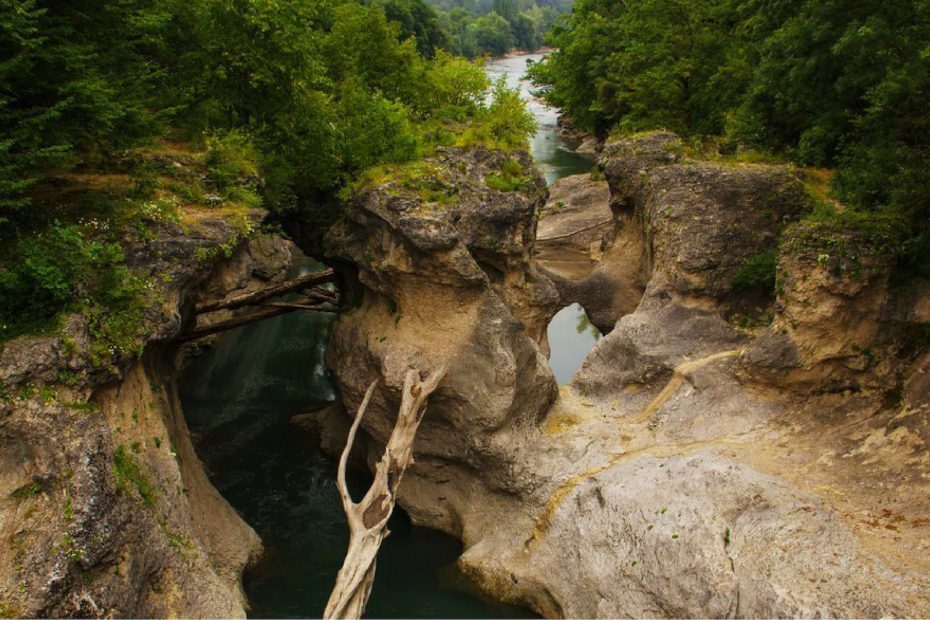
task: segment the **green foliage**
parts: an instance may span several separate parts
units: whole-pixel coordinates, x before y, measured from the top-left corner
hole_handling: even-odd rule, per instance
[[[475,33],[475,41],[479,50],[495,55],[503,55],[513,47],[513,39],[508,21],[497,13],[492,12],[477,19],[472,26]]]
[[[517,161],[512,160],[508,160],[501,168],[500,172],[487,175],[484,180],[488,187],[499,191],[508,192],[518,191],[524,188],[531,179],[524,172],[523,166]]]
[[[42,487],[39,481],[34,481],[15,490],[11,495],[14,499],[25,499],[37,496],[42,492]]]
[[[129,272],[123,263],[123,250],[119,244],[95,239],[88,235],[81,227],[56,223],[46,231],[34,236],[25,238],[16,245],[5,267],[0,268],[0,320],[2,324],[1,336],[5,338],[34,329],[53,320],[62,311],[86,304],[93,313],[92,323],[99,319],[102,313],[109,312],[127,322],[142,319],[135,311],[122,318],[123,311],[131,307],[137,307],[142,285]]]
[[[904,242],[909,232],[906,220],[896,215],[846,209],[840,212],[821,210],[786,230],[783,243],[794,253],[810,255],[823,262],[829,259],[838,259],[857,262],[863,257],[874,256],[896,256],[908,247]]]
[[[82,312],[89,322],[94,360],[103,365],[117,353],[134,353],[142,343],[150,285],[127,270],[120,243],[129,234],[144,242],[162,223],[184,224],[184,209],[190,206],[262,207],[320,237],[341,215],[340,192],[372,168],[409,164],[441,144],[480,144],[509,149],[525,146],[533,122],[516,93],[499,84],[491,90],[482,66],[451,55],[441,16],[422,0],[119,0],[0,0],[0,339],[54,328],[64,312]],[[513,36],[538,39],[540,8],[531,2],[483,1],[467,9],[472,37],[506,52]],[[148,148],[168,149],[172,156],[179,150],[207,150],[205,161],[193,155],[176,170],[157,157],[139,165],[137,154]],[[128,187],[100,189],[102,177],[127,179]],[[85,179],[87,186],[62,198],[61,187]],[[487,33],[471,27],[478,16],[487,16]],[[198,258],[210,260],[225,248],[198,251]],[[437,201],[455,199],[437,194]]]
[[[138,494],[139,499],[148,506],[154,506],[158,496],[157,488],[148,478],[137,460],[123,445],[118,445],[114,451],[114,459],[113,474],[117,490],[121,493],[127,495]]]
[[[439,12],[440,19],[449,37],[451,51],[462,56],[475,57],[484,54],[503,55],[515,47],[527,51],[535,51],[540,47],[546,34],[559,17],[570,9],[573,0],[561,0],[557,2],[542,0],[431,0]]]
[[[163,118],[155,104],[158,63],[152,63],[153,37],[163,26],[160,0],[141,0],[137,2],[108,2],[104,0],[0,0],[0,191],[0,239],[11,236],[16,226],[15,218],[25,215],[28,201],[24,193],[47,168],[68,166],[78,152],[91,160],[138,142],[156,130]]]
[[[526,108],[517,90],[508,88],[504,79],[500,78],[493,86],[491,103],[477,112],[472,123],[460,138],[460,145],[467,146],[481,144],[494,148],[509,150],[517,148],[527,148],[529,136],[536,130],[535,120]]]
[[[544,62],[533,66],[532,76],[548,99],[565,110],[579,127],[603,134],[612,126],[631,132],[661,127],[685,134],[713,134],[722,130],[728,103],[739,80],[721,67],[733,42],[726,33],[733,18],[724,11],[728,3],[711,0],[653,0],[631,3],[620,3],[609,0],[578,0],[569,24],[556,25],[550,37],[551,43],[560,49]]]
[[[251,207],[256,207],[262,204],[257,192],[260,171],[258,164],[258,155],[251,142],[241,131],[233,130],[219,136],[213,135],[206,137],[207,157],[207,165],[210,181],[221,193],[224,198],[245,204]]]
[[[449,37],[443,27],[435,10],[423,0],[379,0],[381,8],[388,19],[400,25],[400,38],[403,40],[414,36],[418,51],[426,57],[432,57],[440,50],[449,50],[451,43]]]
[[[790,0],[775,3],[764,0],[645,0],[631,4],[606,0],[578,0],[571,17],[555,27],[548,41],[559,49],[533,68],[532,75],[546,99],[565,110],[577,126],[604,137],[611,131],[625,133],[662,127],[694,139],[725,135],[730,147],[757,148],[804,165],[835,167],[832,191],[853,210],[902,216],[910,230],[898,241],[909,247],[904,264],[930,264],[930,117],[925,112],[930,93],[930,0],[908,0],[892,4],[868,0]]]
[[[484,70],[483,63],[468,61],[445,52],[439,52],[424,74],[424,92],[419,106],[422,114],[444,121],[465,121],[475,116],[482,106],[484,98],[491,84]]]
[[[776,251],[770,251],[749,257],[734,275],[731,283],[734,291],[768,293],[774,293],[778,257]]]

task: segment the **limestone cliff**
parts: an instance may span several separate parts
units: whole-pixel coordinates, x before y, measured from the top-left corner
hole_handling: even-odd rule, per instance
[[[927,345],[914,337],[927,329],[926,295],[915,282],[898,295],[889,288],[889,264],[879,256],[828,255],[798,220],[811,206],[799,178],[788,168],[700,162],[687,159],[677,137],[658,132],[605,145],[601,165],[608,183],[612,222],[589,244],[591,268],[578,276],[548,267],[556,282],[554,304],[545,272],[536,269],[532,236],[543,191],[535,184],[504,194],[481,182],[504,164],[502,155],[448,152],[440,167],[449,182],[470,184],[471,189],[450,205],[395,187],[370,188],[358,195],[332,247],[360,288],[360,304],[337,320],[329,360],[351,411],[372,378],[383,381],[364,423],[375,455],[390,426],[400,378],[406,366],[449,365],[449,378],[432,400],[416,444],[417,460],[401,488],[401,501],[415,521],[460,535],[467,547],[460,566],[496,597],[529,605],[547,616],[590,617],[651,616],[927,615],[930,611],[928,490]],[[601,321],[617,320],[558,399],[542,351],[542,321],[563,303],[597,297],[598,288],[584,283],[599,268],[600,289],[612,298],[601,305]],[[748,264],[781,248],[775,300],[736,285]],[[473,245],[473,231],[494,224],[501,251]]]
[[[245,603],[240,587],[241,570],[261,550],[258,538],[210,484],[192,447],[175,388],[175,338],[189,326],[194,303],[282,276],[290,261],[290,242],[252,232],[264,214],[215,208],[185,213],[186,223],[150,222],[150,233],[143,240],[130,236],[124,242],[129,266],[152,283],[146,315],[146,340],[138,344],[142,355],[119,351],[103,365],[90,348],[93,337],[83,316],[69,316],[61,332],[47,337],[23,337],[7,343],[0,354],[0,379],[5,390],[0,417],[0,593],[0,616],[242,617]]]

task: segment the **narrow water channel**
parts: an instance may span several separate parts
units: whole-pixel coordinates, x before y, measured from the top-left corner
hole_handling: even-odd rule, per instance
[[[259,564],[245,575],[244,584],[253,617],[272,618],[320,617],[348,545],[348,530],[335,486],[335,464],[322,453],[313,431],[292,422],[294,415],[324,406],[335,398],[333,384],[325,368],[324,355],[332,315],[314,312],[291,313],[228,332],[213,348],[195,359],[179,379],[179,395],[197,450],[218,490],[261,536],[266,551]],[[451,566],[463,550],[459,541],[438,532],[413,526],[399,509],[390,522],[391,535],[382,547],[367,616],[381,618],[493,618],[532,617],[527,610],[485,601],[472,594]],[[371,482],[365,474],[354,473],[348,482],[358,493]]]
[[[537,123],[537,131],[531,140],[530,149],[535,162],[549,184],[567,176],[590,172],[595,164],[594,159],[576,153],[561,135],[558,125],[559,112],[534,95],[532,84],[526,77],[528,66],[543,59],[545,54],[511,55],[489,61],[485,69],[493,80],[503,76],[510,87],[519,89]],[[550,365],[559,384],[563,385],[569,382],[601,334],[590,322],[583,308],[577,304],[572,304],[559,312],[548,325],[547,332],[550,349]]]
[[[335,465],[322,454],[313,431],[291,422],[294,415],[322,407],[337,398],[323,361],[332,315],[314,312],[295,312],[224,333],[214,347],[193,361],[178,382],[181,402],[199,454],[218,490],[262,537],[266,551],[258,566],[245,574],[244,585],[253,617],[284,618],[320,616],[343,558],[348,539],[347,527],[335,487]],[[389,525],[392,533],[380,550],[375,582],[365,616],[384,618],[509,618],[534,617],[528,610],[482,600],[458,576],[452,565],[462,551],[459,541],[437,532],[413,526],[399,508]],[[558,134],[557,111],[531,96],[529,83],[523,79],[528,60],[539,60],[543,55],[509,57],[490,61],[486,67],[492,78],[503,74],[511,85],[520,87],[539,126],[532,142],[532,154],[549,181],[590,170],[593,162],[572,152]],[[579,338],[577,308],[575,314],[550,326],[550,341],[561,342],[561,336]],[[573,362],[561,356],[568,349],[559,345],[552,362],[561,383]],[[365,475],[356,474],[349,484],[363,490],[369,481]]]

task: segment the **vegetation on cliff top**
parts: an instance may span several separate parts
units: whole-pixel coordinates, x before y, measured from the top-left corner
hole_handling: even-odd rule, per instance
[[[0,339],[51,325],[63,310],[100,317],[100,326],[140,324],[144,284],[125,267],[122,251],[126,234],[144,234],[145,222],[158,217],[182,219],[185,207],[263,207],[321,232],[339,215],[338,192],[371,167],[417,160],[441,144],[483,143],[508,148],[525,145],[530,126],[515,94],[499,84],[487,98],[490,85],[481,65],[450,55],[435,28],[436,15],[422,2],[402,0],[368,3],[352,0],[147,0],[112,2],[105,0],[0,0]],[[199,176],[179,175],[163,166],[163,150],[182,150]],[[129,342],[132,336],[120,330],[107,339]]]
[[[930,270],[930,121],[925,109],[930,93],[930,1],[908,0],[902,2],[789,0],[779,2],[730,0],[646,0],[629,4],[610,0],[578,0],[570,19],[555,28],[549,42],[560,49],[534,68],[534,77],[547,100],[563,108],[578,127],[603,135],[665,127],[695,140],[717,135],[726,151],[749,147],[770,151],[802,165],[835,168],[831,183],[832,193],[847,206],[868,213],[897,216],[909,223],[908,242],[899,245],[904,262]],[[860,218],[846,218],[860,228],[868,225]]]

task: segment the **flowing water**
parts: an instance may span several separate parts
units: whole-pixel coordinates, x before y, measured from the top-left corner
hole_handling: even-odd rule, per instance
[[[537,131],[531,140],[530,149],[536,164],[543,173],[548,184],[566,176],[589,172],[593,169],[594,159],[577,154],[561,135],[557,124],[559,111],[533,95],[532,84],[525,78],[529,64],[540,61],[544,54],[510,56],[490,61],[487,65],[487,72],[494,79],[503,76],[510,87],[519,89],[537,123]],[[551,353],[550,364],[559,384],[566,384],[580,367],[587,354],[600,336],[600,332],[590,323],[582,307],[573,303],[559,312],[550,323],[547,330]]]
[[[266,551],[258,565],[245,575],[244,584],[253,617],[320,617],[345,551],[349,535],[335,485],[335,465],[321,453],[314,432],[291,422],[294,415],[323,406],[337,397],[323,360],[332,315],[316,312],[295,312],[225,333],[214,347],[194,360],[179,379],[180,398],[196,447],[215,486],[262,538]],[[398,508],[390,524],[391,533],[380,551],[376,577],[366,616],[389,618],[481,618],[534,617],[528,610],[487,601],[472,592],[451,566],[462,551],[459,541],[429,529],[414,527]],[[592,161],[571,152],[558,133],[557,112],[533,97],[524,76],[528,60],[539,60],[543,55],[509,57],[490,61],[486,68],[493,77],[504,75],[509,84],[520,87],[540,127],[532,141],[532,153],[548,182],[591,169]],[[577,367],[577,356],[594,334],[578,326],[587,319],[580,307],[574,306],[562,310],[549,328],[549,339],[554,343],[552,363],[561,384]],[[362,491],[370,480],[358,473],[349,482],[353,490]],[[303,270],[319,268],[309,263]]]

